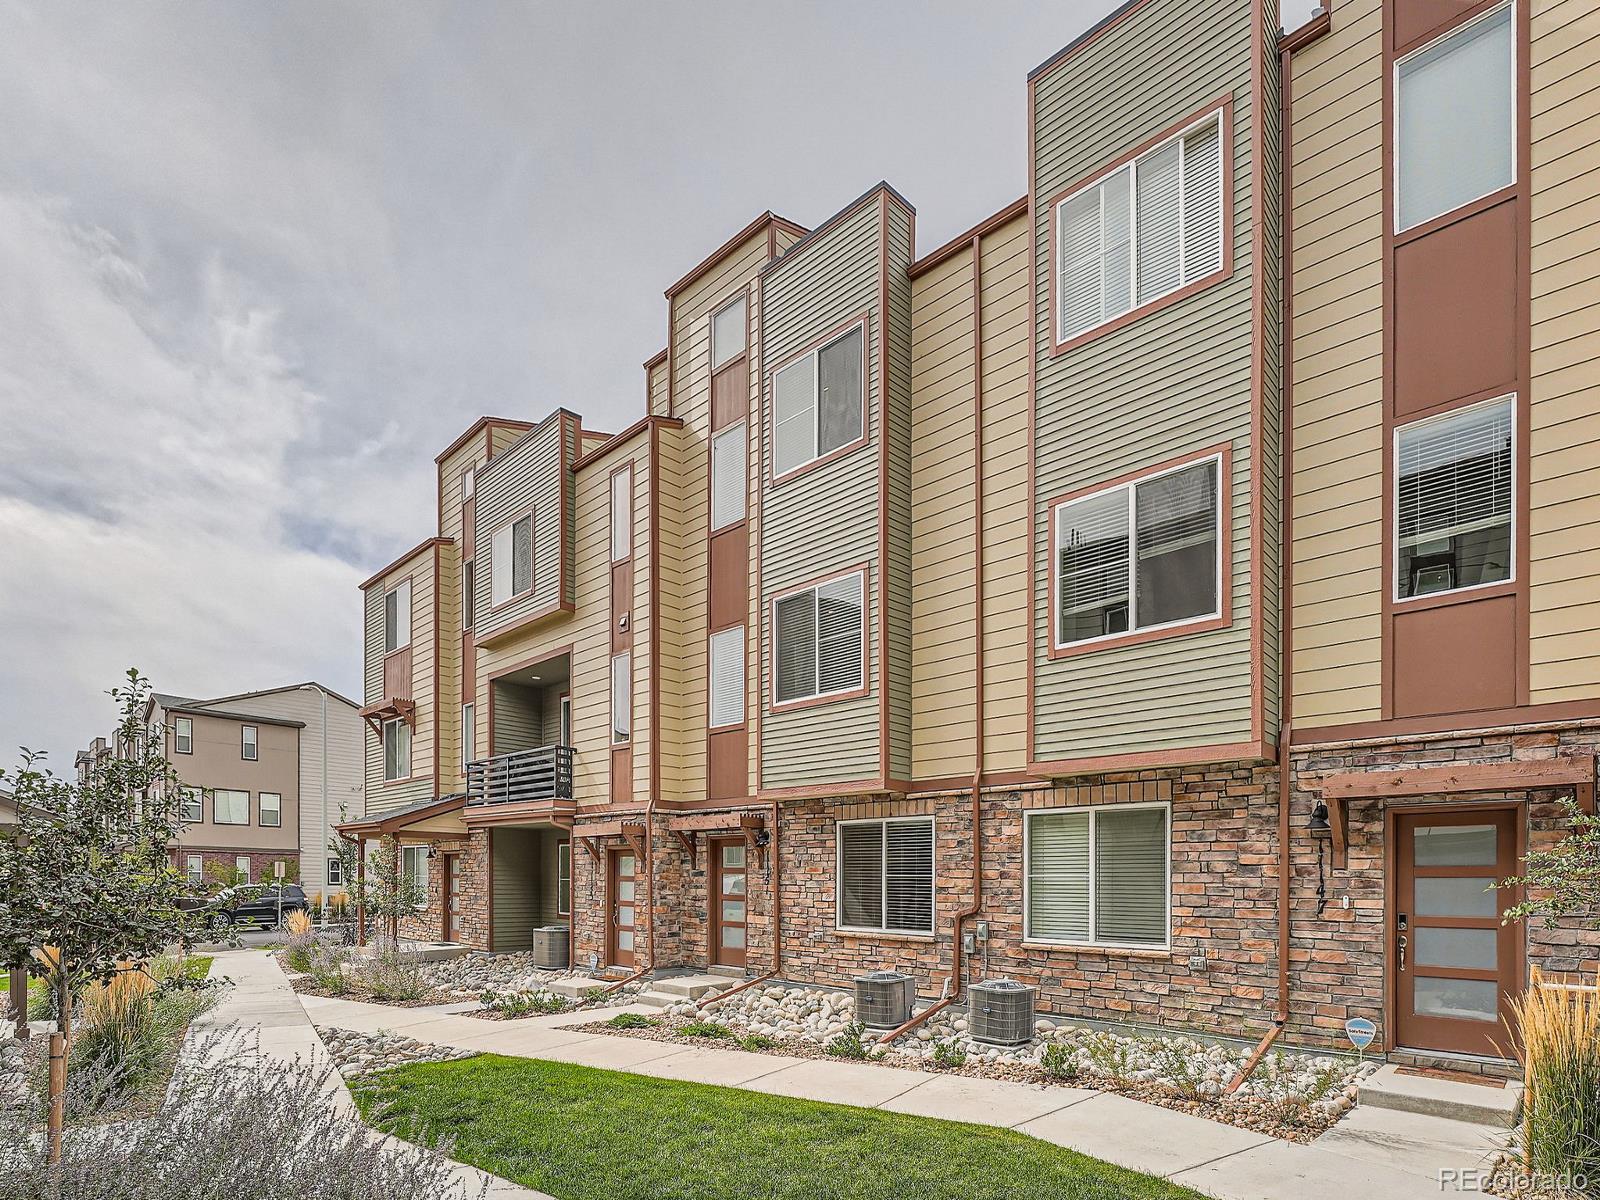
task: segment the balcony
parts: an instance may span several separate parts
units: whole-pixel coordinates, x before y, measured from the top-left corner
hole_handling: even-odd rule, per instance
[[[469,810],[480,806],[558,804],[570,804],[573,797],[573,748],[565,745],[548,745],[516,751],[469,763],[466,768],[466,803]]]

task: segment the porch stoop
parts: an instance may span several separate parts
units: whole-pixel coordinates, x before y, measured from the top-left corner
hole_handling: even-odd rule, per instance
[[[601,978],[586,976],[572,976],[552,981],[547,986],[549,991],[559,996],[574,1000],[581,999],[591,989],[605,986],[611,981]]]
[[[1359,1103],[1366,1106],[1502,1128],[1514,1127],[1520,1112],[1524,1088],[1520,1082],[1487,1077],[1480,1083],[1442,1077],[1442,1073],[1413,1073],[1418,1069],[1402,1067],[1390,1062],[1358,1085]]]
[[[724,975],[696,974],[663,977],[659,977],[651,981],[649,988],[634,998],[635,1003],[661,1009],[686,1000],[699,1000],[711,993],[723,991],[735,985],[736,979]]]

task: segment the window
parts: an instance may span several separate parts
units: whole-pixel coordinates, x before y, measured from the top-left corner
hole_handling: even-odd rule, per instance
[[[251,872],[251,859],[247,856],[237,856],[235,862],[236,883],[248,884],[252,881]]]
[[[212,793],[213,823],[220,825],[250,825],[250,794],[247,790],[214,789]]]
[[[199,884],[203,882],[203,856],[196,854],[191,854],[186,856],[185,872],[187,881],[191,884]]]
[[[186,824],[198,823],[203,821],[203,806],[201,789],[193,787],[183,787],[181,792],[180,809],[180,820]]]
[[[562,694],[559,698],[559,744],[567,746],[572,745],[571,700],[570,694]]]
[[[632,701],[631,652],[624,652],[613,657],[611,663],[611,697],[612,729],[611,740],[614,745],[627,744],[631,737],[631,711]]]
[[[557,915],[571,915],[571,842],[560,842],[557,847]]]
[[[934,826],[932,818],[899,819],[845,822],[838,823],[838,923],[841,928],[927,934],[933,933],[934,883]]]
[[[325,880],[328,887],[343,886],[342,863],[340,859],[336,857],[327,859]]]
[[[773,604],[777,667],[774,680],[775,700],[778,704],[848,692],[863,687],[864,661],[864,573],[857,572],[779,597]]]
[[[384,595],[385,654],[410,646],[412,614],[411,607],[411,583],[410,578],[403,580]]]
[[[425,897],[428,886],[428,845],[407,845],[400,848],[401,860],[400,864],[402,877],[408,885],[420,889]],[[426,907],[426,900],[416,906],[420,909]]]
[[[780,477],[863,438],[864,327],[860,324],[773,373],[774,431],[774,475]]]
[[[745,631],[743,626],[735,626],[713,633],[709,639],[710,723],[712,727],[739,725],[745,721]]]
[[[1515,178],[1515,43],[1512,7],[1508,4],[1474,20],[1400,59],[1396,65],[1395,152],[1396,228],[1403,231],[1512,184]]]
[[[711,449],[710,520],[712,532],[744,520],[746,515],[746,425],[742,421],[729,426],[713,436]]]
[[[470,560],[463,565],[463,631],[469,631],[476,627],[475,571],[474,562]]]
[[[491,539],[491,606],[498,606],[531,591],[533,586],[533,517],[530,513],[497,528]]]
[[[394,719],[383,722],[384,776],[385,781],[393,781],[408,778],[411,773],[411,728],[403,719]]]
[[[241,755],[243,760],[250,761],[257,761],[259,756],[258,729],[253,725],[241,725]]]
[[[1039,811],[1025,815],[1025,938],[1037,941],[1150,948],[1168,945],[1169,907],[1169,808],[1164,804]]]
[[[1056,645],[1062,647],[1133,632],[1174,626],[1220,616],[1221,455],[1214,456],[1060,504],[1054,508]]]
[[[632,468],[623,468],[610,477],[610,537],[611,561],[614,563],[630,559],[632,548]]]
[[[1224,181],[1222,112],[1215,112],[1057,203],[1053,212],[1057,265],[1057,343],[1062,343],[1126,313],[1221,271],[1224,265]]]
[[[282,821],[282,798],[280,794],[269,792],[260,792],[258,798],[258,814],[259,824],[263,827],[281,827]]]
[[[179,754],[193,754],[192,719],[188,717],[174,717],[174,751]]]
[[[713,315],[711,323],[711,368],[713,373],[745,352],[747,329],[745,296],[741,294]]]
[[[475,485],[476,473],[475,469],[470,468],[463,473],[461,480],[461,496],[463,505],[470,503],[475,499]]]
[[[1514,471],[1513,434],[1514,398],[1507,397],[1455,410],[1405,426],[1396,431],[1396,586],[1399,599],[1490,585],[1512,579]]]
[[[464,703],[461,709],[461,726],[462,768],[465,772],[466,765],[474,759],[476,742],[475,703]]]

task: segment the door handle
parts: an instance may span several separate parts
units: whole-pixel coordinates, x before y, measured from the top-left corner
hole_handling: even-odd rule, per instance
[[[1408,945],[1408,938],[1406,934],[1400,934],[1398,938],[1398,967],[1400,973],[1405,973],[1406,969],[1406,956]]]

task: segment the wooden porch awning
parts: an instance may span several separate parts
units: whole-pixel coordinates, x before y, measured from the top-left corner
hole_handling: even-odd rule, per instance
[[[1591,753],[1538,760],[1489,763],[1459,763],[1441,767],[1335,773],[1303,780],[1303,786],[1319,791],[1329,810],[1336,861],[1342,861],[1347,834],[1346,806],[1356,800],[1404,800],[1420,796],[1573,789],[1580,809],[1593,815],[1596,807],[1596,759]]]
[[[438,827],[441,819],[459,815],[465,807],[465,795],[454,795],[432,799],[391,812],[375,814],[336,826],[337,832],[348,840],[370,839],[391,836],[404,840],[429,840],[442,836],[449,836],[454,831]]]
[[[368,725],[377,737],[382,737],[382,726],[384,722],[396,719],[403,720],[415,730],[416,724],[416,703],[411,699],[392,698],[361,708],[357,713]]]

